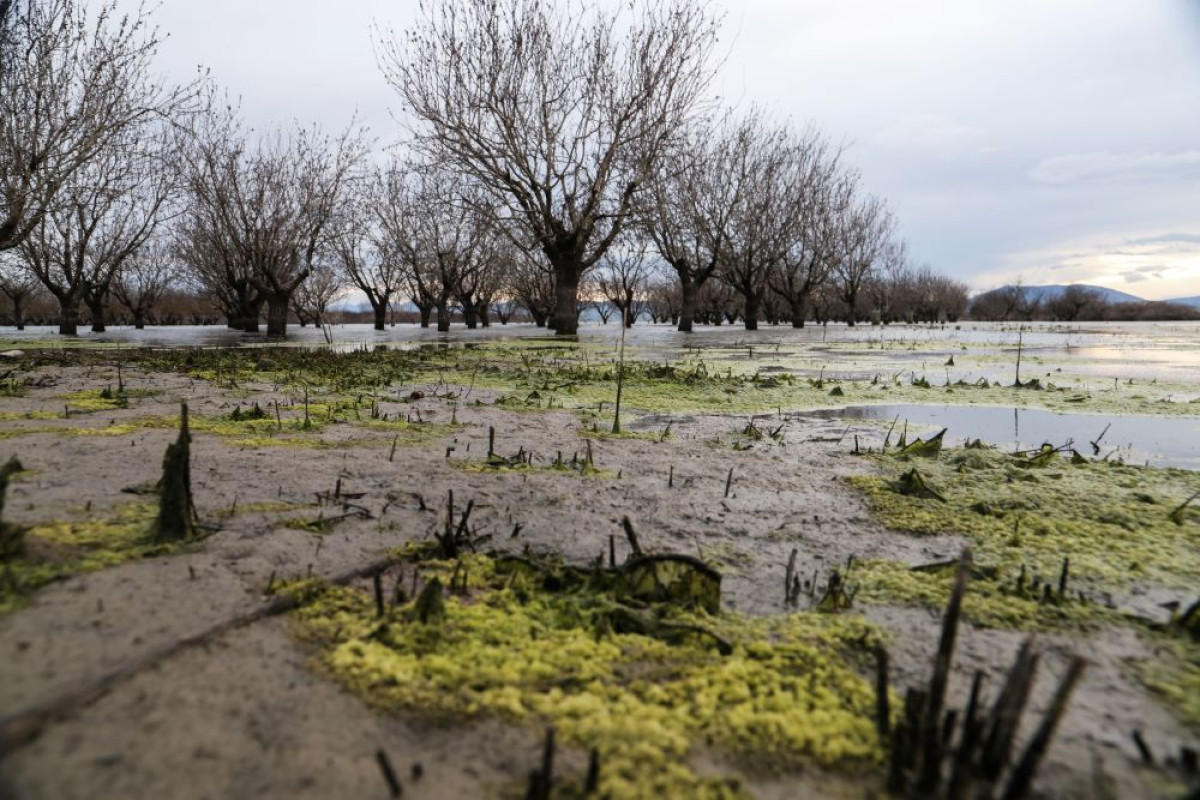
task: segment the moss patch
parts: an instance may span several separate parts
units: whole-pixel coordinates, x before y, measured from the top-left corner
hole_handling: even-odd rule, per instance
[[[153,542],[150,537],[150,529],[157,513],[157,503],[134,502],[117,506],[108,518],[84,521],[53,521],[30,527],[25,533],[23,551],[6,562],[0,574],[0,614],[22,606],[30,593],[51,582],[78,573],[92,571],[118,564],[131,559],[167,552],[172,548]]]
[[[884,753],[871,718],[875,692],[847,661],[877,642],[877,631],[858,617],[799,614],[759,621],[728,613],[712,616],[664,608],[638,610],[624,606],[610,593],[587,585],[569,588],[474,558],[474,589],[445,598],[445,617],[425,625],[415,620],[415,603],[392,607],[381,620],[369,594],[355,589],[329,589],[293,617],[296,634],[321,646],[315,663],[368,702],[383,709],[412,709],[446,719],[489,715],[540,726],[553,723],[564,743],[600,752],[600,796],[635,798],[654,796],[743,797],[736,778],[699,775],[687,758],[706,746],[784,771],[810,763],[877,768]],[[651,615],[650,625],[706,629],[732,644],[732,653],[721,655],[707,636],[685,634],[668,641],[622,627],[623,614]],[[453,583],[455,570],[438,564],[439,578]]]
[[[1146,585],[1187,590],[1200,582],[1200,511],[1187,508],[1176,523],[1170,512],[1195,491],[1196,473],[1071,459],[1047,452],[1027,459],[981,448],[945,451],[940,458],[903,459],[887,456],[877,458],[886,475],[850,478],[852,484],[866,491],[875,512],[888,527],[911,534],[962,534],[972,542],[978,574],[965,608],[969,617],[980,623],[1022,627],[1084,620],[1104,613],[1103,602],[1111,599],[1117,603]],[[885,562],[865,562],[851,576],[861,584],[862,598],[867,601],[917,603],[941,607],[950,586],[950,570],[928,576]],[[900,480],[915,467],[933,495],[905,492],[912,481]],[[1070,558],[1067,596],[1056,595],[1064,557]],[[1053,602],[1041,602],[1049,586]],[[1080,590],[1093,602],[1079,601]]]

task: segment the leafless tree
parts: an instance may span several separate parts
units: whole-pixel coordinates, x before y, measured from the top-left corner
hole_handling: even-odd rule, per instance
[[[135,129],[152,121],[168,119],[190,108],[198,93],[199,81],[180,86],[155,78],[150,68],[161,40],[143,8],[130,15],[119,12],[116,0],[105,0],[91,5],[80,0],[4,1],[0,18],[0,250],[15,248],[35,231],[46,215],[64,209],[63,192],[72,189],[77,195],[95,173],[83,174],[88,165]]]
[[[679,324],[682,310],[682,294],[677,273],[673,269],[657,270],[651,277],[648,283],[646,308],[654,323],[668,322],[672,324]],[[695,312],[693,297],[693,317]]]
[[[475,276],[480,269],[485,241],[495,235],[485,211],[486,205],[478,195],[477,188],[466,179],[435,167],[417,170],[413,178],[417,181],[416,195],[419,211],[409,219],[416,235],[408,240],[415,250],[408,258],[414,269],[423,274],[421,281],[427,294],[432,296],[437,317],[437,331],[449,331],[452,302],[463,294],[464,285],[474,286]]]
[[[335,263],[329,257],[314,261],[309,277],[298,285],[292,294],[289,305],[302,328],[310,322],[319,327],[323,325],[330,305],[337,296],[345,287],[341,274],[335,267]]]
[[[285,337],[291,295],[309,276],[330,221],[347,196],[353,175],[366,153],[365,133],[351,126],[336,139],[313,128],[297,127],[287,132],[277,131],[252,139],[234,121],[209,125],[198,131],[188,155],[188,203],[194,207],[192,233],[200,233],[199,249],[206,271],[218,279],[224,271],[234,292],[244,306],[267,305],[267,336]],[[248,326],[257,327],[257,311],[254,320]]]
[[[514,247],[515,258],[507,278],[507,288],[519,305],[527,311],[537,327],[546,327],[556,310],[556,295],[553,275],[542,268],[537,259],[537,255]]]
[[[728,113],[716,124],[701,120],[691,125],[676,139],[668,156],[659,162],[651,182],[639,197],[638,205],[641,231],[650,238],[659,254],[678,275],[681,307],[678,317],[678,330],[690,333],[696,313],[696,292],[715,274],[720,262],[731,217],[749,187],[742,181],[730,180],[755,121],[754,115],[744,118]]]
[[[399,248],[388,232],[405,228],[409,208],[403,176],[398,165],[394,164],[386,169],[378,171],[367,180],[360,183],[350,200],[338,213],[329,235],[329,245],[345,279],[365,294],[372,308],[375,330],[384,330],[388,310],[393,300],[405,288],[405,262]]]
[[[130,255],[112,283],[112,297],[130,313],[136,329],[142,329],[153,317],[155,307],[169,290],[178,284],[181,277],[179,262],[170,242],[162,235],[151,238]]]
[[[869,194],[851,204],[841,216],[839,223],[839,253],[834,270],[842,301],[845,303],[846,323],[854,327],[858,318],[858,304],[859,294],[877,266],[893,236],[895,225],[895,219],[882,199]]]
[[[9,301],[11,323],[19,330],[24,330],[26,311],[42,289],[41,283],[37,278],[26,266],[15,251],[0,251],[0,291]]]
[[[695,110],[714,73],[711,56],[718,27],[703,0],[633,1],[610,12],[598,6],[563,5],[550,0],[450,0],[425,6],[424,19],[402,38],[387,30],[379,36],[383,72],[417,122],[415,146],[429,156],[474,179],[500,203],[524,239],[541,250],[554,277],[556,329],[559,334],[576,333],[578,281],[610,247],[627,223],[637,189],[646,181],[673,135]]]
[[[767,289],[767,275],[779,265],[788,249],[799,211],[795,202],[803,169],[796,169],[796,161],[804,157],[804,142],[797,139],[788,127],[771,123],[761,113],[751,113],[740,128],[726,180],[743,187],[726,223],[719,254],[719,278],[742,296],[742,316],[746,330],[757,330],[764,295]]]
[[[174,172],[166,168],[164,156],[173,139],[168,128],[155,130],[127,126],[120,137],[110,140],[107,147],[70,175],[58,191],[55,206],[47,210],[19,247],[30,269],[60,304],[59,333],[71,335],[77,334],[80,303],[87,305],[95,333],[106,329],[106,304],[113,281],[126,261],[151,237],[169,214],[168,205],[176,187]]]
[[[1061,293],[1049,299],[1047,303],[1048,309],[1055,319],[1066,321],[1075,321],[1081,319],[1092,319],[1099,318],[1106,303],[1100,292],[1089,287],[1077,284],[1072,284],[1065,287]]]
[[[645,303],[651,267],[644,250],[637,248],[611,249],[599,262],[594,273],[601,296],[620,313],[626,327],[631,327],[640,308]]]
[[[838,224],[850,204],[858,175],[841,167],[839,153],[831,149],[825,141],[814,132],[810,132],[811,140],[791,167],[798,171],[797,179],[790,183],[795,211],[794,224],[778,262],[767,274],[767,283],[773,294],[786,303],[792,327],[803,328],[808,314],[809,300],[815,290],[828,281],[840,255],[838,248]]]

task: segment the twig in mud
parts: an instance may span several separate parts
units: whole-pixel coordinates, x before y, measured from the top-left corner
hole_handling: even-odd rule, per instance
[[[724,498],[728,498],[730,494],[734,471],[733,467],[730,467],[725,485]]]
[[[1074,656],[1068,666],[1067,672],[1060,683],[1050,707],[1014,769],[1007,786],[1002,796],[1002,800],[1021,800],[1029,795],[1033,777],[1046,750],[1073,691],[1084,671],[1086,663],[1082,657]]]
[[[390,797],[397,798],[402,795],[402,788],[397,776],[385,751],[381,747],[376,754],[376,760],[379,766],[384,779],[388,786]]]
[[[628,516],[624,516],[621,523],[632,551],[633,557],[638,558],[642,557],[643,552],[638,541],[636,533]]]

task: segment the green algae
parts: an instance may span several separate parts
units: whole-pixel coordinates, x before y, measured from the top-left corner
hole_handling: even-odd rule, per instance
[[[51,521],[29,527],[25,533],[23,552],[6,561],[0,574],[0,613],[5,613],[23,606],[30,593],[47,584],[74,574],[93,571],[119,564],[132,559],[171,552],[173,548],[154,542],[149,534],[158,510],[157,503],[134,502],[115,506],[110,517],[83,521]]]
[[[1193,731],[1200,732],[1200,641],[1162,635],[1151,635],[1150,648],[1154,654],[1153,658],[1135,661],[1130,665],[1135,676],[1149,689],[1161,698],[1165,706]]]
[[[874,691],[852,666],[878,641],[878,632],[859,617],[797,614],[771,619],[750,619],[733,614],[696,614],[659,606],[660,620],[709,630],[732,644],[732,653],[722,656],[709,638],[697,636],[666,640],[613,628],[614,597],[596,589],[553,590],[520,571],[502,570],[484,556],[472,555],[472,585],[482,588],[446,597],[441,621],[424,624],[414,618],[414,602],[393,607],[380,620],[368,592],[330,588],[292,617],[295,634],[321,647],[314,664],[375,706],[387,710],[405,709],[453,719],[484,715],[536,726],[553,724],[565,744],[598,751],[601,761],[599,797],[636,798],[651,796],[745,797],[735,779],[696,773],[687,760],[699,750],[711,746],[742,759],[784,771],[812,763],[877,770],[884,753],[873,722]],[[444,561],[430,579],[454,581]]]
[[[102,389],[89,389],[58,395],[59,399],[65,400],[69,411],[75,413],[84,413],[129,408],[130,401],[160,395],[160,390],[141,388],[127,388],[114,389],[107,387]]]
[[[922,482],[936,497],[905,491],[904,473],[912,474],[908,460],[887,456],[876,457],[886,476],[855,476],[849,481],[866,492],[875,514],[890,528],[915,535],[959,534],[971,541],[977,563],[985,569],[966,604],[966,615],[979,623],[1024,628],[1084,621],[1110,615],[1104,605],[1127,597],[1147,585],[1184,590],[1195,586],[1200,576],[1200,511],[1185,509],[1178,525],[1168,513],[1194,491],[1195,474],[1184,470],[1150,468],[1064,457],[1044,450],[1023,458],[985,449],[962,449],[944,452],[940,459],[921,459]],[[865,600],[941,606],[949,590],[949,575],[919,575],[901,565],[869,560],[854,570]],[[1067,596],[1056,595],[1064,557],[1070,558]]]

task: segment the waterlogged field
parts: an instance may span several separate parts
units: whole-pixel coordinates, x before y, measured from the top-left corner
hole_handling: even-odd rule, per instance
[[[438,334],[413,328],[332,327],[332,345],[316,330],[298,330],[284,346],[218,329],[159,329],[62,340],[35,329],[7,339],[0,398],[0,460],[18,459],[4,474],[0,600],[0,785],[26,795],[151,795],[187,781],[218,793],[242,794],[247,773],[257,794],[378,795],[401,783],[406,796],[549,796],[864,797],[917,795],[969,775],[979,797],[1016,795],[1032,758],[1036,792],[1055,797],[1183,797],[1195,783],[1194,754],[1200,731],[1200,325],[964,325],[700,331],[690,336],[640,323],[627,333],[622,363],[618,327],[586,325],[577,340],[562,341],[526,325]],[[152,536],[165,448],[178,438],[179,401],[189,403],[191,486],[200,526],[192,539],[162,543]],[[962,619],[942,677],[930,674],[944,619]],[[972,735],[927,709],[965,714],[974,681],[981,687]],[[1065,706],[1048,747],[1032,735]],[[1037,665],[1017,653],[1030,635]]]

